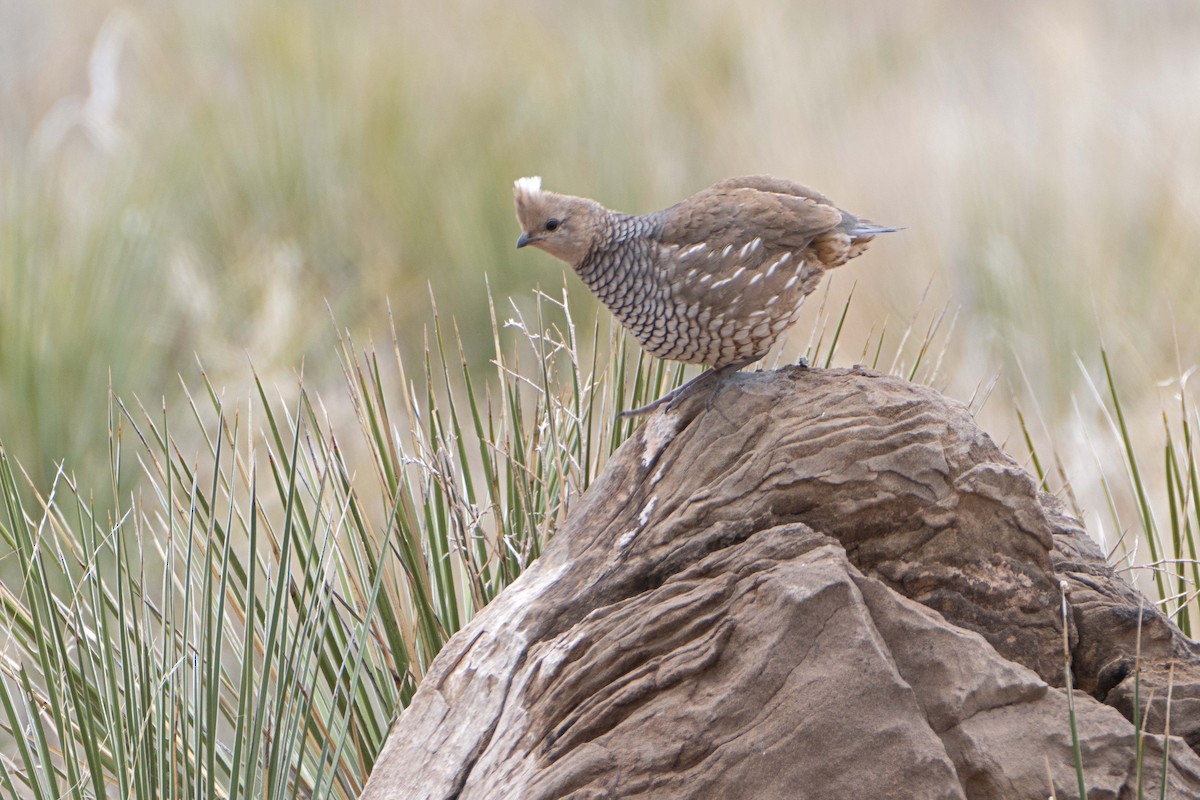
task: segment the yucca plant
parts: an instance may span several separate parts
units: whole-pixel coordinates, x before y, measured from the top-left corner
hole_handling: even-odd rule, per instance
[[[493,321],[497,377],[481,381],[469,374],[457,339],[436,316],[421,370],[410,380],[394,333],[392,371],[376,350],[359,351],[346,335],[341,354],[346,389],[337,399],[360,423],[352,460],[322,401],[298,377],[295,388],[276,398],[256,376],[253,399],[233,409],[203,375],[183,415],[110,401],[111,497],[103,504],[63,472],[45,492],[23,478],[19,466],[0,448],[4,565],[14,577],[0,595],[3,727],[14,740],[16,756],[6,762],[0,787],[12,797],[356,797],[395,717],[446,640],[538,556],[544,539],[635,423],[616,419],[615,408],[647,400],[681,379],[681,371],[650,363],[612,338],[592,347],[586,364],[565,302],[542,297],[536,320]],[[504,327],[519,329],[525,364],[509,354]],[[541,312],[547,305],[566,323],[545,333]],[[131,449],[141,470],[135,477],[121,472]]]

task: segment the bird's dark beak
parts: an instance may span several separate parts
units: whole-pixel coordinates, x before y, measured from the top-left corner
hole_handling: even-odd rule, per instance
[[[516,248],[521,248],[534,243],[540,241],[540,237],[531,236],[529,233],[523,232],[517,240]]]

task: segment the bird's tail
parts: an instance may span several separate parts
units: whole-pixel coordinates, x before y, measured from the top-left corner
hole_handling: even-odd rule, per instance
[[[882,226],[876,224],[865,220],[860,220],[855,226],[848,231],[849,235],[853,237],[864,237],[904,230],[904,228],[897,228]]]
[[[884,226],[879,225],[868,220],[855,219],[853,225],[844,232],[851,239],[836,259],[830,260],[821,259],[827,268],[838,266],[862,254],[876,235],[895,232],[904,229]]]

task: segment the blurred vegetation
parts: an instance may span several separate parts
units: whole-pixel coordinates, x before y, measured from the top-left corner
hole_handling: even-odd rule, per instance
[[[1126,460],[1088,383],[1104,383],[1097,338],[1115,365],[1131,437],[1143,462],[1162,459],[1161,408],[1190,398],[1184,379],[1198,359],[1200,188],[1200,6],[1190,2],[850,2],[725,4],[716,2],[508,3],[154,2],[0,2],[0,435],[35,486],[47,487],[62,463],[82,486],[108,485],[106,392],[140,399],[150,408],[178,402],[199,357],[216,392],[237,399],[253,395],[248,361],[267,386],[294,386],[301,363],[307,386],[320,388],[339,378],[329,356],[340,324],[364,342],[388,329],[389,304],[404,357],[419,358],[430,321],[429,288],[460,326],[468,364],[485,368],[492,351],[485,286],[529,312],[535,286],[558,290],[563,267],[546,256],[515,252],[509,182],[540,173],[550,188],[590,195],[622,211],[653,210],[729,174],[772,173],[810,182],[849,209],[906,229],[832,277],[825,300],[835,309],[854,291],[835,364],[859,360],[869,338],[939,318],[950,335],[934,383],[963,400],[995,382],[997,396],[980,411],[981,423],[1012,450],[1057,448],[1059,484],[1067,477],[1092,530],[1112,548],[1142,509],[1099,489]],[[577,320],[589,320],[595,307],[584,291],[571,294]]]
[[[1130,387],[1150,386],[1195,362],[1200,348],[1187,330],[1200,313],[1200,136],[1200,8],[1189,2],[759,3],[743,8],[715,2],[560,4],[256,2],[163,3],[94,1],[31,3],[8,0],[0,5],[0,428],[24,466],[44,484],[64,459],[88,475],[105,474],[95,447],[106,424],[96,405],[109,385],[154,404],[179,392],[176,375],[201,355],[215,384],[245,394],[248,359],[268,383],[288,377],[302,358],[327,351],[336,331],[324,307],[359,333],[383,331],[389,299],[406,353],[417,354],[428,319],[427,283],[457,319],[473,364],[488,357],[484,275],[499,298],[514,294],[527,309],[532,286],[558,287],[562,268],[547,257],[515,252],[509,184],[517,176],[541,173],[551,188],[593,196],[620,210],[653,210],[729,174],[764,172],[808,181],[852,210],[908,228],[836,277],[833,291],[843,297],[858,282],[846,339],[946,306],[956,315],[957,344],[946,356],[947,390],[962,397],[998,368],[1021,391],[1023,369],[1053,430],[1065,426],[1080,379],[1074,356],[1102,334]],[[984,422],[1003,439],[1016,429],[1002,402]],[[1159,398],[1131,398],[1131,419],[1151,419]],[[310,382],[333,375],[326,358],[305,363]],[[591,313],[590,297],[575,292],[580,319]]]

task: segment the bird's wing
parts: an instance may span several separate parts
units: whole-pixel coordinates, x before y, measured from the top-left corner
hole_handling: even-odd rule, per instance
[[[837,227],[844,220],[844,213],[831,204],[809,197],[745,187],[737,187],[718,184],[660,213],[660,243],[666,247],[677,246],[683,248],[701,244],[712,250],[739,249],[758,241],[767,254],[801,250],[809,246],[814,238]]]
[[[745,176],[723,180],[711,187],[709,191],[716,190],[752,189],[762,192],[793,196],[808,199],[822,206],[835,207],[829,198],[806,186],[789,180],[766,176]],[[838,229],[856,239],[867,239],[879,233],[896,232],[897,228],[882,226],[844,210],[839,210],[842,216]]]
[[[721,308],[721,315],[735,320],[743,311],[769,313],[778,300],[784,314],[793,310],[797,299],[812,290],[823,269],[811,248],[815,240],[837,229],[844,219],[841,210],[810,198],[743,187],[716,186],[659,213],[658,255],[661,272],[669,278],[670,296],[675,303],[686,306]]]

